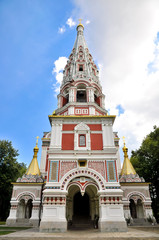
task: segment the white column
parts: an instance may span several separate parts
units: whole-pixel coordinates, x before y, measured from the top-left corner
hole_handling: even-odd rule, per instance
[[[43,175],[45,172],[46,158],[47,152],[47,147],[42,147],[41,160],[40,167],[40,171]]]
[[[87,88],[88,98],[88,102],[94,102],[94,89],[91,87],[87,87],[86,90]]]
[[[105,95],[103,93],[102,98],[102,108],[106,109],[105,108]]]
[[[51,135],[51,142],[50,147],[54,148],[58,148],[61,149],[61,145],[62,131],[62,121],[54,122],[53,120],[52,124]]]
[[[68,115],[74,115],[74,107],[72,106],[71,105],[68,109]]]
[[[103,148],[109,147],[112,146],[110,147],[114,146],[114,140],[113,133],[112,124],[110,123],[104,123],[102,124],[103,138]]]
[[[89,107],[89,115],[95,115],[95,108],[93,107]]]

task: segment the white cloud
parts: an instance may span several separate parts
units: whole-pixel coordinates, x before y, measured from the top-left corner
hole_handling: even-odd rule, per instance
[[[87,25],[90,24],[90,20],[88,20],[84,23]]]
[[[76,22],[72,20],[74,19],[70,18],[72,17],[68,18],[66,23],[70,28],[76,25]]]
[[[62,26],[62,27],[58,29],[58,31],[61,35],[62,34],[66,31],[65,26]]]
[[[111,114],[118,114],[116,107],[119,104],[124,108],[125,112],[116,118],[114,130],[119,132],[120,138],[125,135],[127,145],[129,149],[129,156],[131,150],[138,148],[145,136],[152,130],[154,125],[159,126],[159,67],[159,45],[154,42],[159,31],[159,0],[146,0],[142,1],[134,0],[100,0],[100,2],[95,0],[76,0],[76,5],[79,10],[78,15],[90,19],[92,24],[87,31],[87,41],[91,50],[93,57],[99,61],[102,65],[101,82],[106,98],[106,108],[109,109]],[[123,145],[122,140],[120,145]]]
[[[62,84],[63,76],[63,71],[68,59],[65,57],[59,57],[56,61],[55,59],[54,65],[54,67],[52,71],[53,76],[55,74],[56,82],[57,83],[53,85],[54,91],[57,93],[59,93],[61,82]]]

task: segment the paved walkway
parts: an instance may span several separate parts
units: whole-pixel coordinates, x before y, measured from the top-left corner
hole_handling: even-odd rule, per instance
[[[65,233],[40,233],[38,229],[34,228],[13,233],[11,233],[7,235],[0,236],[0,240],[45,240],[43,239],[50,240],[98,240],[114,240],[112,239],[121,240],[159,240],[159,226],[157,226],[156,229],[150,227],[150,228],[143,229],[145,228],[139,228],[129,227],[127,232],[102,233],[97,230],[93,229],[94,230],[72,231],[68,231]]]

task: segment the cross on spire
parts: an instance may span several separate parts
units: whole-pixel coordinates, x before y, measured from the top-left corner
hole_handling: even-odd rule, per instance
[[[122,139],[123,137],[123,142],[125,146],[125,137],[123,135]]]
[[[82,19],[80,18],[81,19],[77,19],[79,20],[79,24],[83,24],[81,23]]]
[[[36,142],[36,146],[38,146],[38,142],[39,136],[37,136],[36,139],[37,139]]]

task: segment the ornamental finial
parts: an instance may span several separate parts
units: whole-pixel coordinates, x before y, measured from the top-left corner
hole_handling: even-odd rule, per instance
[[[37,136],[36,139],[37,139],[36,142],[36,146],[38,146],[38,142],[39,136]]]
[[[80,18],[81,19],[77,19],[79,20],[79,24],[83,24],[81,23],[82,19]]]
[[[78,23],[77,28],[80,26],[82,26],[84,30],[84,27],[82,23],[81,24],[82,19],[80,19],[82,18],[78,19],[79,21],[79,25]]]
[[[123,142],[125,146],[125,136],[121,137],[123,138]]]

